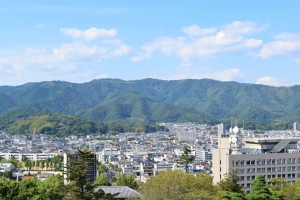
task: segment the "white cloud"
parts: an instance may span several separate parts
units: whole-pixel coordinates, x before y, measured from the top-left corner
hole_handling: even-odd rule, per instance
[[[159,78],[167,80],[189,79],[201,79],[205,78],[223,81],[230,81],[238,79],[243,77],[244,75],[240,69],[236,68],[230,68],[223,70],[217,70],[213,68],[207,68],[203,67],[199,68],[191,66],[187,66],[180,68],[179,73],[178,71],[173,74],[169,72],[164,73],[166,74],[158,73],[160,75],[156,75],[152,78]]]
[[[260,27],[256,27],[256,23],[246,22],[235,22],[225,26],[225,28],[216,32],[216,29],[212,28],[206,29],[202,29],[196,25],[189,27],[184,27],[183,30],[190,36],[194,37],[190,39],[183,37],[179,37],[175,38],[169,37],[161,37],[157,38],[152,42],[147,43],[142,47],[144,51],[143,57],[151,57],[154,51],[159,51],[167,55],[176,55],[182,59],[182,64],[189,66],[193,60],[198,59],[205,60],[209,58],[226,54],[237,53],[244,53],[251,52],[257,49],[263,44],[262,40],[253,38],[245,38],[244,35],[254,33],[263,29]],[[210,34],[215,33],[216,34],[207,36],[206,34]]]
[[[143,60],[143,57],[141,56],[134,56],[136,57],[132,57],[131,60],[133,62],[138,62]]]
[[[262,47],[257,55],[257,56],[262,58],[265,59],[270,57],[279,56],[287,56],[295,60],[296,63],[300,58],[300,33],[280,33],[273,38],[277,39],[266,44]]]
[[[234,21],[233,23],[225,25],[224,28],[224,32],[227,34],[231,34],[238,35],[242,34],[243,35],[248,34],[252,34],[265,30],[267,27],[267,25],[265,25],[258,27],[258,26],[255,22],[247,21],[244,22],[240,21]]]
[[[201,36],[208,35],[215,33],[217,29],[215,28],[200,28],[200,27],[196,25],[191,25],[193,26],[185,27],[182,28],[183,32],[184,32],[190,37],[197,37]]]
[[[285,85],[285,81],[286,82],[284,79],[280,79],[268,76],[264,76],[266,77],[259,78],[256,82],[256,84],[260,84],[272,86],[280,86]]]
[[[46,25],[43,23],[39,24],[38,23],[35,27],[40,29],[45,28]]]
[[[75,28],[70,29],[68,28],[61,28],[61,32],[65,35],[69,35],[73,37],[74,38],[81,38],[88,41],[94,40],[99,38],[103,38],[102,39],[115,37],[117,33],[117,30],[115,29],[108,29],[110,30],[104,29],[99,29],[94,27],[83,31]]]
[[[76,77],[83,79],[93,78],[95,75],[93,70],[97,70],[102,60],[126,55],[130,53],[131,48],[123,43],[122,40],[115,38],[107,38],[101,39],[99,38],[91,44],[85,40],[76,40],[70,43],[66,43],[59,46],[53,47],[51,51],[47,51],[43,49],[37,49],[29,48],[22,53],[12,56],[0,57],[0,70],[4,75],[6,83],[13,79],[22,83],[26,78],[25,82],[30,82],[30,76],[35,75],[46,79],[48,76],[50,80],[57,80],[57,77],[62,76],[62,79],[74,79],[76,83]],[[101,36],[98,34],[89,34],[89,31],[85,32],[83,30],[83,34],[78,38],[91,39]],[[4,81],[1,76],[2,81]],[[18,84],[17,82],[13,84]],[[114,34],[109,35],[113,36]]]

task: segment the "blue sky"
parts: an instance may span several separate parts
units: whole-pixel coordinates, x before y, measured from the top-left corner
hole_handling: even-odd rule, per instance
[[[28,1],[0,0],[0,85],[18,85],[30,82],[61,80],[80,83],[102,78],[117,78],[125,80],[132,80],[150,78],[169,80],[180,79],[198,79],[207,78],[224,81],[234,81],[246,83],[255,83],[276,86],[288,86],[300,84],[300,0],[263,0],[234,0],[218,1],[214,0],[180,1],[173,0],[147,1],[130,0],[110,1],[54,1]]]

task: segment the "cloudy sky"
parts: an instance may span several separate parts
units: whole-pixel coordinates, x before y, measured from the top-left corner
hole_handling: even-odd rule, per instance
[[[117,78],[125,80],[132,80],[150,78],[169,80],[178,79],[199,79],[206,78],[224,81],[234,81],[246,83],[255,83],[276,86],[288,86],[300,84],[300,0],[246,0],[181,0],[144,0],[78,1],[74,0],[64,1],[53,0],[31,1],[0,0],[0,85],[18,85],[30,82],[61,80],[80,83],[102,78]]]

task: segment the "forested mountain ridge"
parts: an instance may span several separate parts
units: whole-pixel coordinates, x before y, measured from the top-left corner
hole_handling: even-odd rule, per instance
[[[81,84],[59,81],[54,81],[34,83],[29,83],[18,86],[0,86],[0,99],[2,104],[1,94],[5,96],[6,106],[0,108],[0,112],[3,113],[13,108],[23,107],[34,108],[40,110],[46,110],[69,114],[76,114],[96,120],[101,121],[118,121],[126,119],[137,119],[148,122],[191,121],[197,121],[207,118],[219,120],[237,118],[241,120],[258,121],[272,121],[284,119],[285,120],[295,121],[300,119],[300,85],[289,87],[275,87],[262,85],[231,82],[224,82],[207,79],[195,80],[190,79],[184,80],[173,80],[169,81],[152,79],[148,79],[129,81],[125,81],[117,79],[100,79]]]

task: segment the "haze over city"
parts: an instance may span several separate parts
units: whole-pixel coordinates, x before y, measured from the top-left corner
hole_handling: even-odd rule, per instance
[[[150,78],[169,80],[180,79],[198,79],[207,78],[224,81],[234,81],[246,83],[254,83],[275,86],[290,86],[300,84],[300,16],[299,12],[300,2],[296,0],[286,1],[251,1],[0,1],[0,85],[18,85],[30,82],[60,80],[80,83],[102,78],[117,78],[125,80],[132,80]]]

